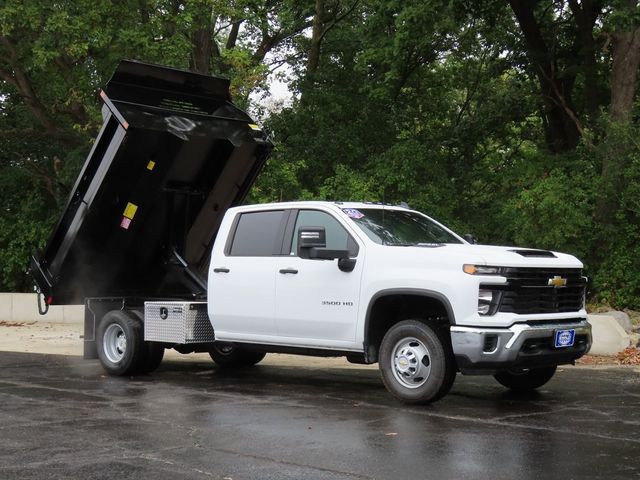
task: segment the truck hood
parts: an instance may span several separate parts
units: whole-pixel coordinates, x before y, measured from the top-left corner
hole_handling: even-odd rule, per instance
[[[475,262],[480,265],[503,266],[528,267],[582,268],[583,264],[574,256],[560,252],[513,247],[486,245],[447,245],[448,249],[453,251],[458,250],[465,253],[476,259]]]
[[[389,254],[393,251],[398,260],[402,257],[406,257],[409,261],[420,263],[422,259],[430,264],[448,264],[455,263],[494,266],[542,268],[582,268],[583,264],[574,256],[558,252],[505,246],[458,244],[446,244],[437,246],[414,246],[404,247],[386,246],[382,248],[390,249]]]

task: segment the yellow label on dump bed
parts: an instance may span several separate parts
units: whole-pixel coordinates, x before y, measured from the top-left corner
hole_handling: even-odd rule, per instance
[[[129,202],[126,207],[123,214],[126,218],[133,219],[135,215],[138,208],[138,206],[134,204]]]
[[[152,161],[149,161],[146,168],[151,171],[153,170],[155,166],[155,162],[151,160]]]

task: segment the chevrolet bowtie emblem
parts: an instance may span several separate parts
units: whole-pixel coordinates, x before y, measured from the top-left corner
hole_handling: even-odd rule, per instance
[[[552,278],[548,279],[548,286],[552,286],[556,288],[562,287],[566,286],[567,282],[567,279],[559,276],[555,276]]]

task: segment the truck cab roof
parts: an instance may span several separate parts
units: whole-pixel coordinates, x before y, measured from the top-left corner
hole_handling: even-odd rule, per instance
[[[327,207],[327,208],[343,210],[344,209],[387,209],[411,211],[413,210],[407,206],[386,204],[370,202],[344,201],[325,201],[306,200],[302,201],[274,202],[271,203],[244,205],[233,208],[238,211],[244,211],[266,209],[291,208]]]

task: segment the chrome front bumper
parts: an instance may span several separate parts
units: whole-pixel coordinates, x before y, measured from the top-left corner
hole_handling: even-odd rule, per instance
[[[452,326],[450,331],[453,350],[460,369],[463,373],[468,373],[505,370],[511,368],[534,368],[538,366],[557,365],[571,363],[589,351],[592,342],[591,325],[584,319],[578,319],[574,322],[529,324],[519,323],[507,328],[489,328]],[[555,348],[553,343],[556,330],[575,329],[574,345],[570,347]]]

